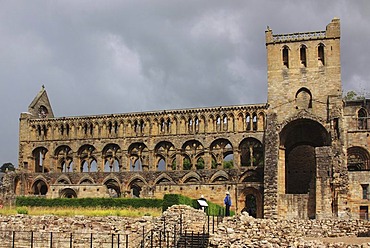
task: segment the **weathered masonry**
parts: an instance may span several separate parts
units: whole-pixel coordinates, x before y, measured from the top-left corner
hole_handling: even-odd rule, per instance
[[[344,101],[342,97],[340,53],[340,20],[334,17],[324,31],[275,35],[269,27],[266,31],[268,102],[264,104],[230,106],[91,116],[59,117],[54,115],[44,86],[30,105],[27,113],[22,113],[20,118],[19,145],[19,172],[9,175],[10,185],[7,194],[26,195],[44,195],[48,197],[161,197],[167,193],[180,193],[195,198],[204,195],[207,199],[222,204],[225,190],[230,192],[234,201],[233,208],[238,212],[245,210],[255,217],[266,218],[284,217],[289,218],[367,218],[369,205],[370,163],[369,148],[370,142],[369,99]]]

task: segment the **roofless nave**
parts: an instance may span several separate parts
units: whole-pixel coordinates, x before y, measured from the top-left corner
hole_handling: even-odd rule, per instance
[[[228,189],[234,199],[234,211],[249,210],[254,216],[268,218],[279,216],[287,218],[323,218],[337,216],[341,218],[364,218],[368,214],[369,156],[369,118],[370,105],[368,100],[346,102],[342,100],[340,53],[340,21],[334,17],[324,31],[276,35],[269,29],[265,31],[267,53],[268,103],[260,105],[245,105],[121,114],[55,118],[46,92],[43,87],[29,107],[28,113],[22,113],[20,121],[19,164],[20,170],[13,178],[15,193],[27,195],[45,195],[49,197],[86,197],[91,196],[114,197],[161,197],[167,193],[179,193],[195,198],[203,194],[207,199],[222,204],[224,192]]]

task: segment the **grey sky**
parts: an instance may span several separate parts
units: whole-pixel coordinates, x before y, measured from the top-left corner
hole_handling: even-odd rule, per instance
[[[370,53],[368,47],[370,43],[370,1],[319,0],[315,1],[268,1],[264,0],[248,1],[201,0],[93,1],[64,0],[60,1],[0,1],[0,99],[2,107],[0,127],[0,163],[9,162],[17,164],[18,142],[18,121],[20,113],[26,110],[44,83],[56,116],[67,116],[185,108],[241,104],[246,103],[265,103],[267,98],[266,57],[264,30],[268,24],[275,34],[323,30],[333,17],[339,17],[341,21],[342,82],[344,91],[353,90],[370,93]]]

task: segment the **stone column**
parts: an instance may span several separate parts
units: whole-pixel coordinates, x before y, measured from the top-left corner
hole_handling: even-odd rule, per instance
[[[275,113],[270,113],[267,117],[267,123],[265,145],[265,156],[264,179],[264,217],[268,219],[272,219],[278,216],[278,165],[279,147],[279,139],[277,127],[277,117]]]
[[[330,178],[330,174],[332,165],[332,151],[331,147],[315,147],[316,161],[316,204],[316,219],[332,218],[332,213],[331,209],[332,207],[332,202],[330,182],[331,182]]]
[[[239,149],[235,149],[233,152],[233,160],[234,168],[240,169],[241,168],[240,155],[240,151]]]

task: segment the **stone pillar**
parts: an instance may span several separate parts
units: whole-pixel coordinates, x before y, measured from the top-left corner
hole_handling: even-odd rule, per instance
[[[176,170],[182,170],[183,166],[183,160],[181,154],[181,150],[177,150],[176,155]]]
[[[331,189],[330,185],[331,181],[330,178],[332,163],[332,151],[331,147],[315,147],[316,161],[316,185],[315,189],[316,193],[316,219],[332,218],[332,204]]]
[[[238,169],[241,168],[240,155],[240,151],[239,149],[235,149],[233,152],[233,160],[234,168]]]
[[[284,194],[286,193],[285,186],[286,181],[285,168],[285,148],[280,146],[279,148],[278,167],[278,194]]]
[[[73,172],[81,172],[80,159],[78,155],[77,154],[76,152],[73,156]]]
[[[153,151],[149,151],[148,153],[149,159],[148,157],[149,165],[148,163],[149,171],[157,171],[157,165],[155,159],[156,161],[155,156],[155,152]]]
[[[97,166],[97,171],[100,172],[104,172],[104,164],[105,166],[104,162],[105,160],[103,156],[97,156],[97,162],[96,160]]]
[[[267,116],[267,125],[265,137],[265,156],[264,179],[264,217],[268,219],[272,219],[278,217],[278,166],[279,144],[279,138],[277,128],[276,113],[272,113]]]
[[[205,169],[211,169],[211,164],[212,162],[211,155],[208,149],[206,149],[205,152],[204,157]]]

